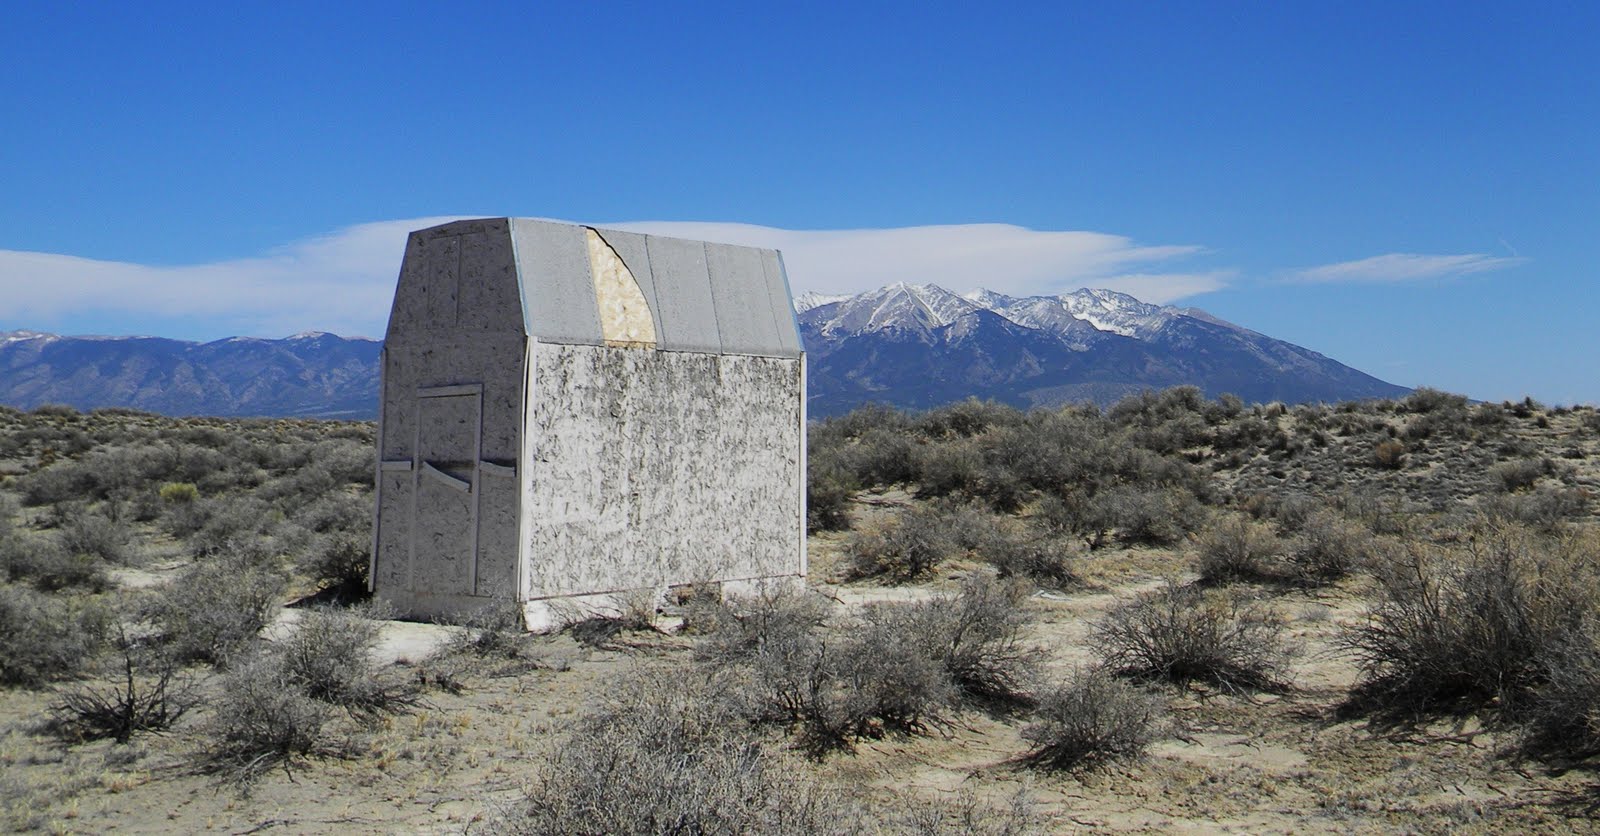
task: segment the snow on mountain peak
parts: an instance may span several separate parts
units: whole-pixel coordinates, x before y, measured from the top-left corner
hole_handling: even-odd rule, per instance
[[[796,309],[802,315],[823,305],[837,303],[833,309],[811,316],[812,324],[829,337],[895,329],[927,332],[950,324],[977,310],[988,310],[1022,326],[1052,333],[1081,349],[1097,339],[1096,333],[1148,340],[1178,317],[1188,317],[1230,327],[1220,320],[1186,309],[1148,304],[1128,294],[1101,288],[1085,288],[1057,296],[1014,297],[982,288],[958,295],[936,285],[900,282],[852,296],[827,296],[807,293],[796,299]]]
[[[16,330],[7,332],[0,332],[0,345],[32,340],[47,340],[60,339],[57,335],[47,333],[25,330]]]
[[[847,300],[853,297],[849,294],[823,294],[815,292],[807,292],[794,297],[793,302],[796,313],[802,314],[812,309],[825,305]]]

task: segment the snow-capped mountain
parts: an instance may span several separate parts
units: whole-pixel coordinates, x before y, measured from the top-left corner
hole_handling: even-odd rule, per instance
[[[928,408],[972,396],[1028,406],[1087,400],[1105,404],[1141,390],[1193,383],[1212,397],[1229,391],[1248,401],[1329,401],[1402,395],[1407,391],[1342,365],[1315,352],[1234,325],[1193,308],[1151,305],[1108,290],[1082,290],[1058,296],[1013,297],[982,290],[960,295],[933,285],[897,284],[852,296],[801,295],[795,304],[808,358],[808,397],[812,416],[839,414],[871,400],[911,408]],[[380,342],[309,331],[286,339],[235,338],[199,343],[149,337],[67,337],[35,332],[0,332],[0,403],[26,408],[57,402],[84,409],[121,406],[179,415],[373,417],[376,412]]]
[[[1197,309],[1150,305],[1124,293],[1089,288],[1058,296],[1013,297],[985,290],[959,295],[937,286],[901,283],[845,298],[811,297],[796,305],[808,354],[811,410],[816,415],[836,414],[868,400],[921,409],[968,396],[989,397],[1023,406],[1089,400],[1105,403],[1144,389],[1193,383],[1212,396],[1230,392],[1250,401],[1330,401],[1399,395],[1408,391],[1349,368],[1313,351],[1234,325]]]

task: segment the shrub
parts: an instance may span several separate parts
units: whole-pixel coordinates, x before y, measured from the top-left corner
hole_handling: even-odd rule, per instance
[[[1524,747],[1534,754],[1582,758],[1600,753],[1600,625],[1591,612],[1581,627],[1565,634],[1556,642],[1542,661],[1543,682],[1536,686]]]
[[[1077,585],[1080,580],[1073,566],[1082,555],[1082,544],[1060,537],[1008,531],[996,528],[995,536],[976,550],[978,555],[995,568],[1002,579],[1013,578],[1025,579],[1047,588],[1064,589]]]
[[[31,506],[38,506],[91,498],[96,486],[95,474],[80,462],[64,461],[44,467],[18,480],[24,504]]]
[[[691,622],[697,624],[706,636],[695,648],[696,659],[719,668],[751,661],[770,644],[795,641],[795,637],[807,636],[820,630],[828,616],[829,602],[819,595],[787,585],[763,588],[753,597],[728,600],[697,599],[691,613]]]
[[[92,556],[70,553],[53,540],[29,538],[13,535],[10,539],[0,540],[0,574],[8,582],[26,582],[43,591],[55,591],[75,587],[93,591],[101,591],[109,585],[109,579],[101,563]]]
[[[610,688],[599,706],[572,729],[543,766],[523,802],[489,828],[491,833],[517,834],[810,833],[854,833],[872,826],[855,807],[814,781],[809,770],[778,749],[751,735],[712,685],[679,677],[645,675]]]
[[[990,492],[984,482],[1002,470],[987,464],[978,445],[972,442],[954,441],[933,445],[922,456],[918,484],[918,497],[939,497],[951,495],[978,497]],[[1015,480],[998,480],[1008,486]]]
[[[97,514],[81,513],[73,516],[59,530],[60,543],[67,552],[74,555],[88,555],[114,563],[126,562],[129,533],[125,526]]]
[[[1240,509],[1255,519],[1274,522],[1282,532],[1295,532],[1300,530],[1323,503],[1305,493],[1276,491],[1271,493],[1253,493],[1238,502]]]
[[[1490,470],[1498,487],[1506,493],[1513,493],[1532,488],[1539,478],[1550,474],[1553,469],[1552,463],[1547,459],[1544,460],[1522,460],[1499,463]]]
[[[379,637],[379,624],[362,614],[331,609],[316,609],[305,612],[291,634],[273,649],[287,681],[313,699],[342,708],[354,715],[369,717],[403,710],[413,705],[412,690],[392,680],[376,667],[371,656]]]
[[[198,488],[192,483],[178,483],[170,482],[162,485],[158,493],[163,502],[173,505],[184,505],[191,504],[198,499]]]
[[[861,435],[856,442],[845,449],[843,461],[849,465],[856,481],[863,486],[887,486],[916,481],[919,472],[917,450],[912,441],[900,431],[872,428]]]
[[[1270,526],[1255,522],[1241,515],[1228,515],[1205,531],[1192,537],[1192,543],[1196,556],[1198,574],[1203,582],[1216,584],[1240,580],[1254,581],[1282,579],[1284,571],[1281,561],[1282,544]]]
[[[71,420],[81,417],[79,410],[69,405],[59,404],[41,404],[30,411],[31,415],[37,417],[46,417]]]
[[[1022,686],[1032,675],[1038,654],[1022,647],[1018,636],[1029,620],[1021,604],[1022,588],[977,576],[957,595],[914,604],[876,604],[866,607],[857,618],[831,632],[824,624],[828,608],[817,596],[778,589],[750,601],[707,603],[709,632],[697,650],[697,658],[714,670],[730,674],[745,715],[760,723],[774,723],[792,729],[803,748],[817,754],[890,733],[915,733],[942,722],[946,708],[960,698],[1015,705],[1026,701]]]
[[[155,659],[119,628],[115,646],[121,657],[121,677],[98,685],[84,686],[60,693],[50,708],[51,724],[56,732],[69,740],[80,741],[110,738],[120,743],[127,743],[135,733],[166,730],[197,703],[189,682],[182,678],[169,659]],[[153,667],[155,671],[147,673],[145,667]]]
[[[1490,523],[1522,525],[1549,533],[1558,533],[1563,523],[1588,513],[1589,493],[1583,488],[1563,488],[1546,486],[1533,491],[1514,495],[1492,495],[1480,497],[1478,508]]]
[[[296,566],[300,573],[325,587],[360,593],[364,593],[368,582],[372,542],[369,533],[341,531],[314,539],[307,550],[302,552]]]
[[[321,751],[322,730],[331,717],[331,706],[312,698],[295,686],[284,666],[270,655],[256,654],[244,659],[224,677],[214,703],[215,712],[206,730],[209,739],[205,749],[209,768],[228,774],[241,783],[248,782],[276,766],[287,768],[298,757]]]
[[[1052,769],[1082,769],[1142,757],[1149,745],[1159,737],[1166,722],[1166,706],[1161,697],[1119,679],[1100,669],[1077,672],[1066,684],[1048,691],[1040,698],[1033,721],[1023,728],[1021,735],[1032,747],[1022,760],[1027,764]]]
[[[993,519],[969,506],[945,503],[906,510],[879,524],[856,530],[845,544],[850,574],[855,577],[882,577],[893,582],[915,581],[932,574],[942,562],[977,544],[978,538],[994,525]]]
[[[1401,561],[1380,574],[1382,593],[1365,620],[1341,639],[1363,670],[1357,699],[1379,709],[1405,708],[1420,711],[1495,706],[1518,711],[1528,701],[1530,690],[1544,679],[1544,667],[1600,603],[1600,571],[1588,546],[1575,541],[1544,543],[1525,531],[1505,528],[1477,538],[1458,549],[1412,547]]]
[[[1022,413],[1013,407],[990,400],[980,401],[974,397],[967,400],[929,411],[916,420],[916,429],[931,438],[938,439],[950,437],[968,438],[982,433],[992,426],[1016,426],[1022,419]]]
[[[1331,511],[1319,511],[1311,514],[1301,528],[1297,543],[1288,556],[1288,565],[1296,581],[1313,585],[1335,581],[1370,565],[1376,558],[1378,546],[1369,529]]]
[[[1118,541],[1134,544],[1164,545],[1178,542],[1188,533],[1198,528],[1204,519],[1204,509],[1190,492],[1181,488],[1169,488],[1154,490],[1127,485],[1101,491],[1091,501],[1090,515],[1100,530],[1115,529]]]
[[[60,600],[20,587],[0,585],[0,685],[36,686],[48,681],[74,676],[91,660],[104,635],[108,618],[104,611],[82,602]]]
[[[831,457],[810,463],[807,470],[807,532],[848,529],[850,525],[848,507],[859,487],[852,474]]]
[[[245,497],[225,500],[208,500],[190,507],[201,511],[203,520],[198,529],[188,536],[188,546],[191,554],[197,558],[209,556],[236,549],[244,542],[261,540],[281,517],[269,505],[254,497]]]
[[[282,576],[241,557],[228,556],[214,558],[192,566],[159,593],[150,605],[148,613],[168,651],[179,661],[201,661],[222,666],[257,636],[274,618],[285,583]]]
[[[1442,411],[1464,411],[1468,403],[1468,397],[1427,387],[1419,387],[1402,399],[1399,405],[1406,411],[1417,414],[1423,414]]]
[[[1290,649],[1283,640],[1283,622],[1269,611],[1236,595],[1207,593],[1198,588],[1169,583],[1118,605],[1092,627],[1092,647],[1110,671],[1139,678],[1165,680],[1180,683],[1201,682],[1229,691],[1282,689]]]
[[[1374,466],[1384,469],[1397,470],[1404,466],[1406,457],[1406,448],[1403,443],[1395,440],[1386,440],[1378,444],[1374,449],[1372,459]]]
[[[1022,646],[1021,633],[1032,620],[1026,605],[1026,589],[1018,584],[995,581],[980,573],[969,577],[958,596],[941,598],[913,606],[909,627],[930,642],[931,653],[960,692],[969,698],[1006,703],[1026,702],[1025,686],[1036,670],[1040,655]]]
[[[823,647],[823,659],[835,683],[834,692],[818,707],[822,716],[837,723],[832,729],[814,728],[807,731],[823,732],[814,738],[826,748],[835,741],[827,738],[880,738],[890,733],[917,734],[940,722],[944,708],[952,702],[954,689],[945,664],[949,658],[948,632],[927,629],[940,619],[923,617],[927,610],[895,604],[868,604],[845,640]]]
[[[302,506],[294,517],[294,522],[309,530],[320,534],[346,532],[370,537],[373,518],[373,498],[371,494],[357,495],[346,492],[337,492],[324,497],[320,501]]]
[[[857,739],[881,737],[889,732],[917,732],[933,721],[952,690],[918,638],[905,635],[897,609],[881,605],[869,609],[847,635],[831,642],[819,629],[806,629],[800,621],[776,622],[745,663],[735,668],[740,686],[734,691],[745,715],[756,722],[780,724],[794,732],[801,747],[815,755],[850,746]]]

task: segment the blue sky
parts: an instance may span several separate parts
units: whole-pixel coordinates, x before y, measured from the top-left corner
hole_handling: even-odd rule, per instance
[[[513,214],[666,230],[665,222],[697,222],[707,237],[780,243],[796,290],[857,290],[898,278],[1017,292],[1059,292],[1089,283],[1197,307],[1405,385],[1434,385],[1478,397],[1600,402],[1600,297],[1594,257],[1600,222],[1600,3],[1200,3],[978,4],[932,10],[929,4],[657,4],[274,4],[24,4],[8,9],[0,44],[0,299],[0,328],[212,338],[242,333],[276,337],[304,329],[380,334],[405,230],[434,217]]]

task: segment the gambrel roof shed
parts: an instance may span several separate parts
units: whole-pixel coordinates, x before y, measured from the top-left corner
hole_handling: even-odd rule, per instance
[[[795,577],[804,575],[804,359],[782,259],[773,251],[526,219],[458,221],[410,234],[385,341],[379,435],[378,491],[372,581],[376,594],[415,616],[456,615],[498,599],[524,602],[531,622],[543,621],[541,602],[693,582]]]

